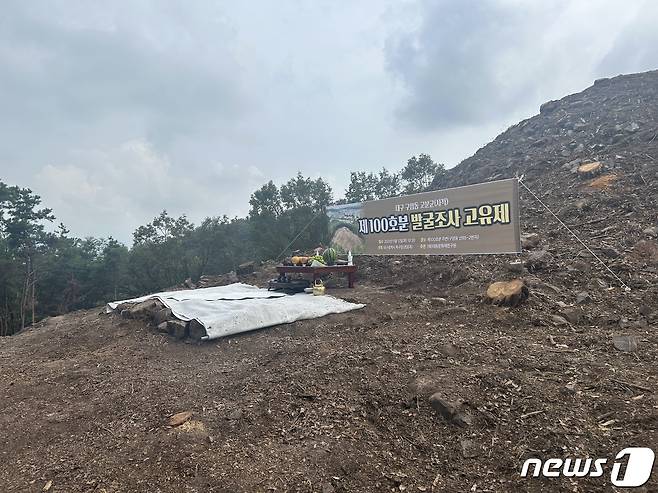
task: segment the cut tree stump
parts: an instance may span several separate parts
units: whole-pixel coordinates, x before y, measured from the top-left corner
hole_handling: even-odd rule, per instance
[[[193,340],[199,341],[203,337],[207,335],[206,329],[204,327],[197,319],[192,319],[188,324],[189,337]]]
[[[577,171],[579,176],[585,178],[589,178],[593,177],[597,175],[601,172],[602,168],[602,163],[598,161],[594,162],[583,164],[579,166]]]
[[[492,283],[488,288],[484,298],[484,302],[496,305],[515,307],[527,299],[529,295],[529,291],[522,279],[515,279],[511,281],[501,281]]]

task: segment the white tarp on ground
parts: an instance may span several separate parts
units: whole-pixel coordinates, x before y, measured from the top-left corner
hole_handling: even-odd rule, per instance
[[[241,283],[236,283],[231,285],[199,289],[156,293],[138,298],[108,303],[107,311],[113,311],[120,304],[129,302],[134,303],[156,298],[169,308],[176,317],[185,321],[196,319],[205,327],[209,340],[229,335],[300,320],[317,318],[334,313],[342,313],[365,307],[365,305],[351,303],[328,295],[318,296],[303,293],[292,295],[272,291]]]

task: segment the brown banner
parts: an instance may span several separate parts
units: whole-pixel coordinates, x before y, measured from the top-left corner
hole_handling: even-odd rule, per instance
[[[439,255],[517,253],[521,251],[519,217],[518,182],[515,178],[367,202],[332,206],[327,209],[332,246],[343,252],[350,251],[355,254],[388,255]]]

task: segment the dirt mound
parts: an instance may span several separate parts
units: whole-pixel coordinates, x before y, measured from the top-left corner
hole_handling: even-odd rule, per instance
[[[442,188],[446,186],[457,186],[525,174],[528,180],[545,180],[549,171],[569,163],[576,163],[583,160],[601,161],[609,168],[634,173],[642,172],[645,167],[655,163],[655,152],[658,146],[658,70],[644,73],[620,76],[596,81],[590,88],[557,101],[550,101],[541,106],[539,114],[513,126],[451,170],[443,177],[437,177],[432,185],[432,189]],[[655,178],[655,167],[648,173]]]

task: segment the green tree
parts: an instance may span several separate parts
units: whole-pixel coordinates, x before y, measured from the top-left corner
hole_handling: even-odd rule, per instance
[[[46,208],[40,209],[41,198],[29,189],[15,186],[8,186],[0,181],[0,236],[4,245],[6,257],[5,261],[13,263],[12,270],[20,269],[24,273],[20,288],[16,289],[16,278],[10,284],[13,289],[4,293],[5,299],[5,316],[15,320],[15,315],[8,315],[10,310],[17,311],[21,329],[30,317],[33,324],[36,319],[37,288],[36,259],[47,246],[50,235],[45,232],[44,221],[50,221],[54,220],[51,209]]]
[[[377,178],[373,173],[369,173],[360,171],[358,172],[350,172],[350,182],[345,195],[345,198],[348,203],[375,200],[376,189],[378,182]]]
[[[400,192],[400,176],[395,173],[390,173],[386,168],[382,168],[382,170],[377,174],[369,172],[351,172],[349,185],[345,195],[345,203],[360,202],[397,196]]]
[[[249,217],[251,232],[251,239],[258,257],[262,259],[275,258],[292,242],[290,249],[314,247],[319,242],[326,241],[327,231],[327,224],[325,209],[332,199],[332,188],[321,178],[316,179],[306,178],[299,172],[296,177],[291,179],[279,189],[271,181],[252,194],[250,202],[251,207]]]
[[[151,222],[136,229],[133,235],[134,242],[129,261],[130,268],[137,290],[147,292],[171,287],[193,276],[196,261],[195,252],[191,240],[194,227],[184,215],[177,218],[170,217],[165,209]]]
[[[253,193],[250,199],[250,216],[258,216],[260,215],[274,217],[278,217],[283,211],[280,192],[275,184],[271,180]]]
[[[378,175],[374,193],[377,199],[383,199],[397,196],[400,192],[401,183],[400,182],[400,175],[396,173],[390,173],[386,168],[382,168]]]
[[[438,173],[442,173],[445,169],[444,165],[435,163],[428,154],[421,154],[417,157],[413,156],[408,160],[407,164],[401,172],[400,176],[405,183],[404,188],[404,192],[408,194],[421,192],[427,190],[434,178]]]

